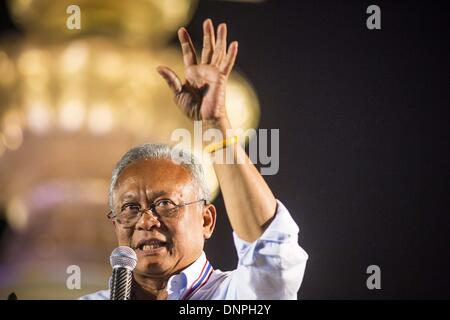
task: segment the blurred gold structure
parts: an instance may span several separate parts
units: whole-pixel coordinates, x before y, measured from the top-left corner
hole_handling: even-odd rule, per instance
[[[14,290],[20,299],[75,298],[85,293],[105,288],[110,271],[108,257],[115,244],[113,229],[106,220],[108,183],[114,163],[132,146],[148,142],[170,143],[171,132],[178,127],[192,130],[192,124],[173,104],[170,91],[155,70],[157,65],[168,65],[182,76],[183,68],[179,48],[169,45],[169,41],[176,33],[177,28],[188,23],[196,9],[197,1],[184,0],[76,1],[81,10],[81,30],[67,30],[66,25],[68,1],[36,0],[14,0],[9,2],[12,19],[25,30],[25,37],[3,37],[0,42],[0,204],[13,233],[0,241],[6,249],[0,261],[0,300]],[[231,76],[227,95],[228,111],[234,128],[255,128],[260,117],[257,97],[249,82],[235,71]],[[82,273],[82,290],[67,290],[66,285],[66,268],[72,264],[80,266]],[[218,186],[212,167],[207,167],[208,181],[213,194],[217,194]]]

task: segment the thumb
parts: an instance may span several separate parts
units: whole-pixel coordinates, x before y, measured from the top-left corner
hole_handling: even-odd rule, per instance
[[[164,78],[169,86],[175,94],[179,93],[182,89],[182,83],[181,81],[174,71],[169,68],[165,66],[158,66],[157,69],[158,73]]]

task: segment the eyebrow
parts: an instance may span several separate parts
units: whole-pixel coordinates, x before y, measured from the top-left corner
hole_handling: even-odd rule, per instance
[[[134,192],[126,192],[124,196],[119,198],[121,203],[122,202],[126,200],[135,199],[136,199],[137,194]],[[163,195],[167,195],[170,194],[165,191],[156,191],[158,192],[153,192],[150,197],[150,199],[153,199],[159,197]]]

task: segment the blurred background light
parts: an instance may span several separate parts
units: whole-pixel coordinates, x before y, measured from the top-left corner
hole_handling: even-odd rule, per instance
[[[0,258],[0,300],[14,290],[20,298],[75,298],[87,292],[104,288],[110,272],[107,261],[110,252],[115,245],[114,234],[106,218],[108,186],[111,172],[116,162],[129,148],[142,143],[170,143],[171,132],[179,127],[193,131],[192,122],[183,115],[173,103],[171,92],[155,70],[158,65],[168,65],[181,75],[185,74],[178,45],[169,44],[179,26],[188,24],[197,6],[197,0],[141,0],[119,1],[80,0],[76,4],[81,7],[82,30],[67,30],[66,25],[66,8],[72,1],[34,0],[12,0],[8,3],[13,21],[25,31],[23,36],[10,36],[7,41],[0,41],[0,204],[5,209],[6,220],[12,232],[6,240],[6,250]],[[233,127],[242,129],[255,128],[259,120],[259,103],[254,88],[244,76],[235,70],[230,77],[227,95],[227,108]],[[65,289],[65,267],[74,263],[86,268],[83,290],[75,292]],[[209,186],[214,197],[218,192],[218,183],[212,167],[208,164],[205,169]],[[201,155],[201,150],[192,150],[196,155]],[[27,250],[16,250],[24,244]]]

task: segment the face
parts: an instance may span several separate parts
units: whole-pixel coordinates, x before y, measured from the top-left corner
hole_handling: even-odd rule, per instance
[[[159,217],[152,212],[146,211],[133,227],[126,227],[113,220],[119,245],[129,246],[135,250],[138,258],[138,262],[135,272],[150,276],[169,276],[182,270],[196,260],[203,250],[204,240],[209,238],[213,233],[216,217],[216,212],[213,205],[204,205],[204,201],[179,208],[178,213],[167,217]],[[156,201],[165,199],[170,200],[177,205],[200,200],[198,186],[193,183],[189,171],[184,167],[166,159],[140,159],[125,168],[120,175],[113,193],[114,212],[119,213],[124,206],[131,205],[138,205],[142,208],[149,208],[150,204]]]

